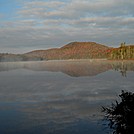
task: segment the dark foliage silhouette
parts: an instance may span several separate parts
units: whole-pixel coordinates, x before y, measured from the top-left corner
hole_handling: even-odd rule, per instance
[[[105,119],[109,121],[109,125],[112,130],[113,128],[113,134],[134,134],[134,93],[130,92],[128,92],[122,91],[122,93],[118,96],[122,99],[121,100],[120,102],[116,101],[115,103],[111,103],[113,104],[109,107],[102,107],[102,112],[106,113],[105,114]]]

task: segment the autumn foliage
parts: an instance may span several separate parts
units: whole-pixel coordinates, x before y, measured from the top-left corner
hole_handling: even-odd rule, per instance
[[[134,59],[134,45],[126,46],[122,46],[118,48],[113,48],[100,44],[93,42],[72,42],[60,48],[55,48],[44,50],[37,50],[33,51],[23,54],[0,54],[0,61],[24,61],[47,60],[58,60],[75,59],[110,59],[115,60],[130,59]]]
[[[107,58],[107,55],[108,51],[110,48],[106,46],[99,44],[98,44],[94,42],[73,42],[71,43],[70,43],[60,48],[51,49],[45,50],[38,50],[30,52],[26,54],[25,55],[29,57],[39,57],[43,59],[49,60],[56,59],[94,59]]]

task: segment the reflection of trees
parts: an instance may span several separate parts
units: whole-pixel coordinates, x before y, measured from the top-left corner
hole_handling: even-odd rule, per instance
[[[109,122],[109,127],[113,129],[113,133],[118,134],[134,134],[134,93],[128,92],[126,92],[122,91],[122,93],[118,96],[121,98],[121,102],[120,103],[116,101],[116,103],[111,105],[110,107],[102,107],[103,110],[101,111],[105,113],[106,120],[110,121]]]
[[[112,68],[116,71],[120,71],[121,75],[124,77],[126,77],[127,73],[127,71],[134,71],[134,63],[132,62],[113,62],[112,64]]]

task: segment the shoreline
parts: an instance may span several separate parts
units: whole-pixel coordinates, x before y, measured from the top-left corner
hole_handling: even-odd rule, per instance
[[[60,60],[44,60],[38,61],[40,60],[33,61],[35,60],[31,61],[33,60],[29,61],[1,61],[0,63],[22,63],[26,62],[24,63],[33,62],[70,62],[68,61],[72,62],[85,61],[93,62],[97,61],[101,61],[114,62],[134,62],[134,59],[124,60],[116,59],[118,60],[108,59],[62,59]]]

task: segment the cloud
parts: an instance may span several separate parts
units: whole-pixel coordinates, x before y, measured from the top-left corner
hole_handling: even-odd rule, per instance
[[[4,48],[4,46],[11,48],[16,46],[16,51],[19,51],[19,48],[23,48],[24,52],[30,49],[44,49],[54,47],[59,47],[68,42],[73,41],[95,41],[101,43],[107,44],[112,46],[116,46],[119,42],[125,41],[128,43],[133,43],[134,41],[132,37],[134,33],[133,29],[134,27],[134,1],[130,0],[124,1],[126,0],[117,0],[119,1],[113,0],[109,1],[105,0],[82,0],[84,1],[77,0],[59,1],[61,0],[53,1],[34,0],[22,1],[20,0],[21,7],[16,10],[16,13],[13,18],[0,22],[0,40],[1,38],[0,46]]]
[[[23,14],[23,15],[27,15],[30,13],[31,15],[31,12],[36,10],[36,12],[33,12],[33,15],[39,15],[40,13],[40,17],[44,18],[45,17],[58,17],[55,19],[60,18],[66,18],[64,17],[73,18],[82,17],[90,15],[99,15],[106,16],[104,15],[118,16],[130,15],[134,15],[134,13],[131,11],[134,11],[133,7],[134,3],[133,1],[129,0],[128,1],[122,0],[115,1],[115,0],[108,1],[104,0],[99,1],[95,0],[94,1],[84,0],[82,1],[78,0],[74,0],[72,1],[67,3],[59,2],[43,2],[39,1],[34,2],[30,2],[19,12]],[[41,9],[45,11],[41,13],[40,11]],[[53,7],[53,8],[51,11],[50,8]],[[39,8],[40,6],[40,10]],[[48,9],[50,10],[47,10]]]
[[[32,2],[28,2],[24,5],[29,8],[30,7],[34,8],[39,7],[53,8],[56,8],[61,6],[66,3],[58,1],[51,1],[47,2],[41,1],[30,1]]]

